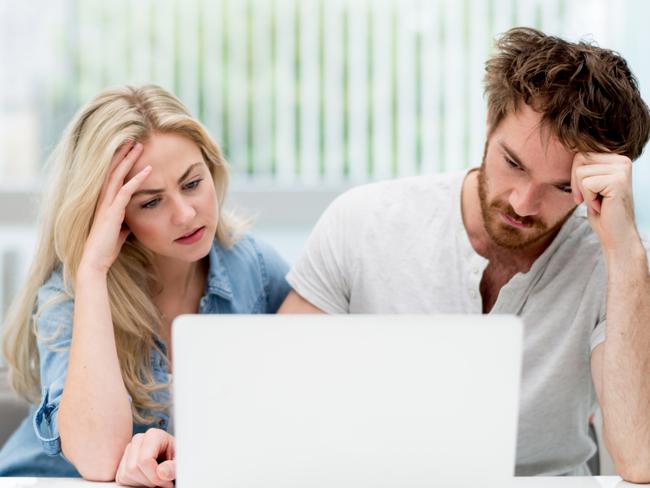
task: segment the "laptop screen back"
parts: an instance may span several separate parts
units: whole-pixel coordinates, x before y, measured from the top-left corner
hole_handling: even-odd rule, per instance
[[[184,315],[175,320],[173,328],[174,375],[174,409],[177,444],[177,484],[181,487],[331,488],[465,486],[472,483],[505,482],[514,472],[522,329],[519,319],[507,316],[311,315]]]

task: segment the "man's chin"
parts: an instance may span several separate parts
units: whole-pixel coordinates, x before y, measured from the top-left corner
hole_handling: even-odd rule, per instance
[[[491,240],[498,246],[510,250],[523,250],[536,244],[548,235],[548,230],[533,232],[528,232],[512,228],[507,228],[498,224],[494,226],[490,225],[486,227]]]

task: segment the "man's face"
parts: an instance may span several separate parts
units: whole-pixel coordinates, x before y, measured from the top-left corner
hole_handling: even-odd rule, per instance
[[[489,236],[498,246],[515,250],[523,250],[554,236],[575,207],[571,192],[571,171],[574,153],[561,144],[541,123],[541,114],[534,111],[527,105],[521,104],[516,112],[508,114],[489,136],[479,174],[479,194],[483,219]]]

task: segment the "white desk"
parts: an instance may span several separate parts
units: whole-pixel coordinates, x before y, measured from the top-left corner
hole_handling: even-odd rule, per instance
[[[616,476],[605,476],[601,477],[519,477],[514,479],[510,488],[617,488],[646,486],[650,485],[638,485],[625,482]],[[97,483],[71,478],[0,478],[0,488],[71,488],[94,487],[113,487],[122,486],[115,483]],[[479,488],[492,488],[486,484],[482,484]]]

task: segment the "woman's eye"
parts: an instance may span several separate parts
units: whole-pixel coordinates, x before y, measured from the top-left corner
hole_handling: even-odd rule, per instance
[[[156,199],[151,200],[141,205],[141,208],[148,209],[154,208],[158,203],[160,199],[156,198]]]
[[[197,179],[186,184],[185,187],[185,188],[190,190],[194,189],[199,186],[199,182],[200,183],[202,179]]]
[[[564,193],[568,194],[572,193],[572,189],[569,185],[569,187],[556,187],[556,188]]]

